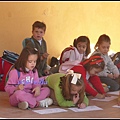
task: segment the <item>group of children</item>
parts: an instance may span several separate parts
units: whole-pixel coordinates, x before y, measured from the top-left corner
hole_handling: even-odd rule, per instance
[[[108,86],[110,86],[109,91],[115,91],[120,89],[119,80],[119,70],[114,64],[111,59],[108,55],[108,53],[110,46],[110,39],[108,35],[104,34],[99,37],[98,41],[95,46],[95,50],[89,58],[87,57],[91,51],[90,46],[90,39],[86,36],[80,36],[74,40],[73,45],[67,48],[62,52],[60,60],[60,65],[58,68],[59,71],[56,73],[52,73],[47,67],[47,57],[48,57],[46,41],[43,38],[46,30],[46,26],[43,22],[37,21],[33,23],[32,33],[32,37],[26,40],[26,45],[23,49],[18,59],[14,65],[13,69],[10,71],[8,80],[5,87],[5,91],[9,94],[9,100],[11,105],[16,106],[22,109],[32,108],[39,107],[47,107],[52,104],[67,107],[77,106],[79,108],[86,108],[89,104],[89,100],[87,95],[91,95],[99,99],[104,99],[107,95],[102,83],[104,83]],[[46,81],[47,84],[41,84],[40,80]],[[20,72],[20,77],[18,77],[18,72]],[[33,42],[29,40],[31,38]]]

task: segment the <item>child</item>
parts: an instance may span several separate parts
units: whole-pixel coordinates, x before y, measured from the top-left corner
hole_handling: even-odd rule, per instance
[[[88,37],[86,36],[80,36],[76,39],[74,39],[73,46],[65,48],[61,54],[60,59],[60,63],[59,72],[64,72],[68,69],[72,68],[73,66],[78,64],[82,61],[87,58],[87,57],[91,51],[90,46],[90,41]]]
[[[105,92],[101,82],[98,76],[96,75],[104,69],[105,64],[103,58],[101,58],[100,54],[96,54],[96,55],[89,57],[91,58],[86,59],[78,65],[73,67],[73,68],[70,69],[74,71],[74,72],[81,73],[83,77],[84,81],[86,87],[85,88],[86,93],[93,96],[94,97],[99,98],[97,99],[105,98],[106,93]]]
[[[91,54],[93,55],[97,53],[100,53],[102,57],[103,58],[105,63],[105,67],[103,71],[101,71],[98,75],[100,78],[101,82],[107,84],[105,85],[110,86],[109,91],[116,91],[120,89],[119,80],[119,71],[116,65],[115,66],[111,58],[108,56],[108,52],[111,44],[111,41],[109,36],[105,34],[102,34],[99,38],[95,46],[95,51]]]
[[[110,57],[115,65],[116,65],[119,71],[120,74],[120,52],[116,52],[114,55],[110,55]]]
[[[80,75],[82,74],[73,73],[73,71],[68,71],[70,72],[66,74],[62,73],[56,73],[48,76],[46,79],[47,82],[49,87],[51,88],[51,94],[50,96],[53,100],[53,104],[58,105],[62,107],[68,107],[77,106],[79,108],[86,108],[84,107],[88,106],[89,101],[87,97],[86,96],[85,92],[85,88],[82,76]]]
[[[46,42],[43,37],[45,33],[46,29],[46,24],[42,22],[38,21],[35,21],[32,26],[32,34],[33,34],[31,38],[25,38],[27,39],[23,40],[22,44],[24,48],[24,46],[36,47],[38,50],[41,57],[41,60],[39,64],[38,71],[39,77],[44,76],[50,74],[50,73],[47,66],[47,58],[49,54],[47,52],[47,47]],[[33,42],[30,41],[32,40]],[[25,45],[24,43],[25,41]]]
[[[17,106],[21,109],[27,109],[28,107],[33,108],[37,107],[42,106],[42,104],[52,105],[52,101],[50,98],[46,98],[50,95],[50,89],[47,87],[41,87],[41,85],[39,81],[38,73],[36,69],[38,67],[39,59],[40,61],[38,51],[36,48],[29,47],[25,47],[22,51],[18,59],[15,64],[13,69],[9,72],[9,75],[8,80],[5,87],[5,91],[8,93],[9,97],[10,104],[13,106]],[[17,72],[21,73],[20,74],[19,79]]]

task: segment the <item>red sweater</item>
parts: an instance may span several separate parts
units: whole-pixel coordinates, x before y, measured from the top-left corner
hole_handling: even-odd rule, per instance
[[[77,73],[81,73],[84,80],[85,85],[86,87],[85,91],[87,92],[85,93],[88,93],[93,96],[96,96],[98,93],[105,94],[105,92],[100,80],[100,79],[97,75],[93,76],[90,76],[90,77],[87,81],[86,76],[86,69],[82,66],[75,66],[72,68],[70,69]],[[89,85],[88,80],[94,87],[94,88]]]

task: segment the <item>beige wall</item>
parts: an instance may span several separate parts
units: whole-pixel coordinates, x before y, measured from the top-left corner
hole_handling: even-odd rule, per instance
[[[2,54],[5,49],[19,53],[21,52],[22,48],[22,40],[27,37],[29,37],[32,35],[31,31],[33,22],[37,20],[45,22],[47,26],[47,29],[44,38],[46,39],[49,55],[50,53],[49,59],[53,56],[58,57],[63,49],[73,43],[74,38],[76,38],[81,35],[87,35],[90,39],[92,44],[95,44],[99,36],[104,33],[110,36],[111,40],[111,49],[115,51],[120,51],[120,2],[0,2],[0,55],[3,55]]]

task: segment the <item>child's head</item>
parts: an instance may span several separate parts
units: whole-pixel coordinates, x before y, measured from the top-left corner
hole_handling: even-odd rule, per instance
[[[79,52],[79,53],[83,54],[81,53],[85,53],[85,54],[87,57],[90,52],[91,52],[90,45],[90,41],[88,37],[86,36],[80,36],[76,39],[74,39],[73,46],[77,48]]]
[[[72,71],[72,73],[68,73],[64,76],[59,79],[61,79],[60,84],[61,85],[59,85],[62,90],[62,94],[65,99],[68,100],[72,100],[73,95],[75,95],[79,93],[80,94],[80,98],[82,102],[84,96],[85,88],[84,82],[81,74],[75,73],[74,74],[72,70],[69,71]]]
[[[36,21],[35,21],[32,26],[32,30],[33,38],[37,40],[41,40],[45,33],[46,29],[46,24],[44,22]]]
[[[40,59],[37,58],[39,58],[39,54],[37,49],[32,47],[28,47],[28,46],[24,48],[21,53],[18,59],[15,64],[15,68],[20,71],[22,70],[25,74],[26,72],[27,74],[28,70],[33,70],[33,72],[36,67],[37,69],[38,64]]]
[[[98,53],[96,54],[95,54],[88,59],[85,59],[83,62],[83,64],[85,68],[88,72],[90,75],[91,76],[95,75],[102,71],[104,69],[105,65],[105,63],[103,59],[99,53]]]
[[[98,49],[99,49],[102,54],[107,54],[109,50],[111,43],[110,37],[108,35],[104,34],[100,36],[94,48],[95,50]]]

